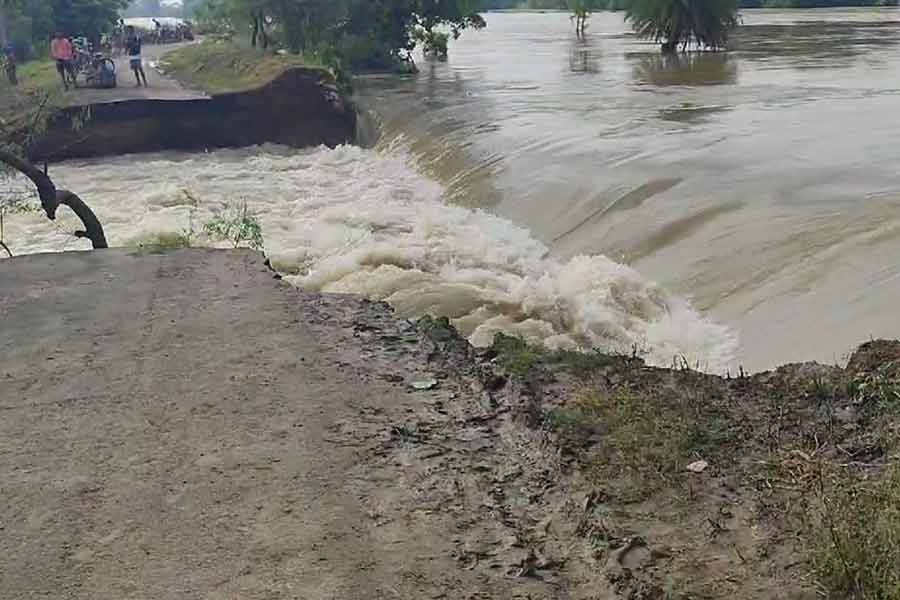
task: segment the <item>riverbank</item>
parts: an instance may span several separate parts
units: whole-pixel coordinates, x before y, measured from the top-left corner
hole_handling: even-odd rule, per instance
[[[180,82],[185,88],[201,90],[209,95],[247,91],[259,88],[278,78],[286,72],[297,69],[326,79],[334,77],[326,68],[296,54],[280,53],[254,48],[241,43],[211,40],[189,45],[167,53],[159,62],[159,67],[168,75]]]
[[[847,368],[797,364],[752,377],[703,375],[683,365],[657,370],[630,356],[544,352],[507,337],[476,351],[442,320],[398,320],[386,305],[348,296],[303,293],[281,282],[257,254],[242,251],[125,249],[97,252],[29,256],[5,261],[0,275],[5,351],[0,392],[0,473],[5,514],[0,549],[12,559],[0,586],[17,596],[46,594],[93,600],[137,595],[158,598],[283,595],[356,599],[469,597],[480,594],[493,598],[815,598],[819,591],[886,593],[893,581],[900,521],[895,509],[900,343],[874,341],[855,353]]]

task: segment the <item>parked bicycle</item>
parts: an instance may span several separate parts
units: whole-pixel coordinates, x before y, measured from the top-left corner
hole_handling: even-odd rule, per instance
[[[90,61],[80,72],[84,79],[86,86],[95,88],[108,89],[117,87],[117,70],[115,62],[105,54],[101,53],[95,53]]]
[[[76,38],[73,42],[74,54],[68,74],[69,81],[74,87],[78,87],[82,82],[86,87],[101,88],[117,88],[117,70],[115,62],[106,54],[102,52],[94,52],[93,47],[86,38]]]

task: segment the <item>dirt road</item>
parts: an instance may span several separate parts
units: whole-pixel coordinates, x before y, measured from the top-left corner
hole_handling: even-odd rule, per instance
[[[133,73],[130,68],[128,56],[123,55],[115,58],[118,80],[118,87],[114,89],[92,89],[83,87],[70,92],[71,103],[78,105],[126,101],[136,99],[179,100],[205,98],[205,94],[199,91],[186,89],[176,81],[162,74],[157,67],[159,60],[164,54],[188,44],[167,44],[165,45],[144,45],[142,49],[144,69],[148,79],[149,87],[138,87]]]
[[[281,599],[564,598],[571,590],[551,569],[560,562],[534,554],[516,507],[540,486],[526,440],[518,438],[496,419],[502,410],[468,369],[461,353],[423,336],[411,324],[394,319],[386,307],[350,297],[306,295],[275,279],[257,253],[195,250],[157,254],[125,249],[13,258],[0,266],[0,335],[5,343],[0,374],[0,597],[100,600]]]

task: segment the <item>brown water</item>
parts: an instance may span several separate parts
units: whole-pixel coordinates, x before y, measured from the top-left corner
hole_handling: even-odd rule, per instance
[[[552,347],[637,352],[656,365],[685,359],[708,370],[760,369],[796,360],[839,361],[855,345],[873,336],[899,337],[900,176],[895,167],[900,101],[900,26],[892,22],[896,10],[860,11],[747,12],[733,52],[663,59],[655,48],[630,37],[619,13],[595,15],[588,40],[578,41],[563,14],[490,14],[488,31],[467,33],[452,49],[450,63],[425,63],[418,77],[369,79],[361,87],[362,101],[381,113],[378,147],[297,150],[271,146],[195,154],[169,152],[54,164],[54,179],[88,200],[105,225],[111,245],[131,245],[164,233],[190,233],[193,245],[222,244],[204,235],[202,226],[227,205],[245,204],[261,223],[267,254],[290,282],[304,289],[361,294],[391,303],[401,316],[446,315],[474,344],[489,344],[499,331]],[[53,226],[36,213],[7,218],[5,237],[17,254],[88,247],[86,241],[71,238],[75,218],[66,211]]]
[[[419,77],[368,79],[361,89],[362,102],[380,112],[381,148],[407,150],[419,169],[446,186],[451,203],[486,209],[530,230],[560,263],[580,254],[606,255],[689,300],[700,313],[729,326],[739,337],[738,362],[753,370],[797,360],[840,361],[854,345],[878,336],[900,337],[900,23],[897,9],[865,10],[745,11],[733,52],[663,58],[654,46],[635,40],[617,12],[594,15],[586,40],[577,40],[566,14],[492,13],[486,31],[466,33],[452,48],[449,63],[422,62]]]

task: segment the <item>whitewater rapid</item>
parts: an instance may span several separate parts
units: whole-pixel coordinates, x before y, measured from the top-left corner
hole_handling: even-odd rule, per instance
[[[226,205],[245,202],[262,225],[266,253],[289,282],[305,290],[357,294],[389,302],[401,316],[411,318],[427,314],[449,317],[474,345],[489,345],[495,334],[503,331],[552,348],[638,352],[651,363],[667,366],[682,359],[719,373],[734,361],[738,342],[733,332],[695,312],[688,302],[645,280],[637,271],[602,256],[579,256],[559,261],[527,230],[490,213],[448,204],[442,186],[418,173],[405,154],[348,147],[299,151],[269,146],[195,154],[165,153],[63,163],[50,170],[58,184],[78,192],[99,214],[112,246],[136,245],[160,233],[191,233],[193,245],[216,245],[204,237],[202,225]],[[51,224],[38,213],[7,217],[6,240],[17,254],[84,249],[87,243],[67,235],[77,227],[73,216],[63,214],[58,224]]]

